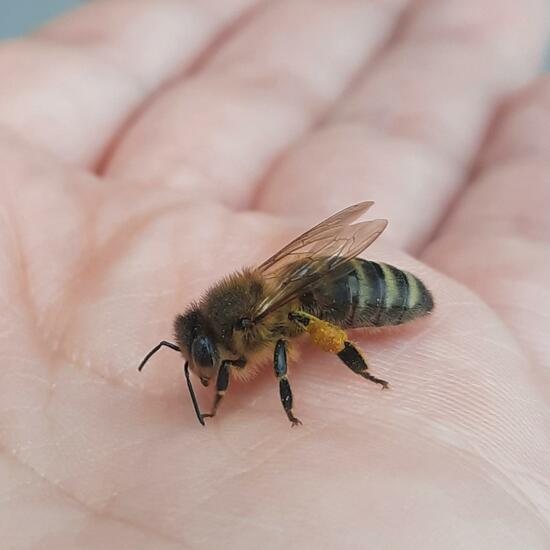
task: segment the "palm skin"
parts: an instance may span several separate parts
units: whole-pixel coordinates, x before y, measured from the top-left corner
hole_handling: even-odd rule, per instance
[[[0,216],[0,347],[4,364],[0,371],[1,533],[5,548],[260,548],[546,548],[550,540],[548,334],[550,302],[549,207],[550,80],[530,82],[544,49],[545,2],[441,2],[376,4],[363,2],[206,2],[199,7],[179,1],[119,1],[94,3],[24,40],[4,45],[0,51],[0,159],[3,171]],[[203,429],[195,420],[181,373],[181,356],[164,349],[140,375],[135,368],[152,345],[171,337],[171,319],[213,282],[230,271],[263,260],[297,233],[342,207],[368,198],[377,201],[372,215],[390,218],[390,228],[367,255],[416,273],[433,292],[437,306],[431,318],[383,334],[353,333],[369,358],[372,372],[392,383],[387,393],[353,375],[336,358],[305,347],[290,373],[297,414],[305,424],[292,431],[278,401],[277,385],[270,368],[249,384],[232,384],[216,418]],[[211,392],[198,390],[203,409],[210,406]]]

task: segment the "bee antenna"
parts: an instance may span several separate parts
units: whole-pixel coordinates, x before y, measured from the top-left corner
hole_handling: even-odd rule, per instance
[[[201,412],[199,406],[191,381],[189,373],[189,368],[187,360],[185,363],[184,370],[186,380],[188,388],[192,401],[193,405],[197,418],[201,425],[206,426]]]
[[[178,346],[170,342],[165,341],[161,341],[158,345],[153,348],[145,357],[140,364],[137,371],[141,371],[147,362],[151,357],[153,355],[158,351],[164,346],[169,347],[169,348],[179,352],[181,351]]]
[[[201,425],[205,426],[205,423],[203,419],[190,378],[188,362],[185,362],[184,370],[186,381],[196,415]],[[149,359],[164,346],[165,346],[175,351],[181,352],[180,348],[176,345],[170,342],[162,341],[147,354],[138,367],[138,371],[141,371]]]

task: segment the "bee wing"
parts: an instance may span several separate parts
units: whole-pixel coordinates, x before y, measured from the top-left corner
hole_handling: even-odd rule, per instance
[[[353,224],[351,223],[372,206],[373,201],[367,201],[349,207],[335,214],[304,233],[258,267],[258,269],[271,286],[269,294],[259,306],[254,319],[263,317],[297,297],[328,274],[332,274],[344,267],[347,262],[359,254],[377,239],[387,225],[387,220],[376,219]]]

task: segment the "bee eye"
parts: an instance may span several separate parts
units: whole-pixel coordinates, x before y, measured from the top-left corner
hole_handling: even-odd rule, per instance
[[[198,367],[204,368],[213,367],[215,363],[216,351],[212,342],[207,336],[198,336],[192,343],[191,351],[194,364]]]
[[[248,318],[240,318],[235,324],[235,330],[240,331],[242,331],[251,328],[254,324],[252,320]]]

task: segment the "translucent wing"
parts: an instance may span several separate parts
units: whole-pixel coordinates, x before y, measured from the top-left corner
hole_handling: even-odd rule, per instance
[[[334,274],[342,269],[348,269],[347,262],[359,254],[378,238],[387,225],[387,220],[378,219],[351,224],[374,204],[371,200],[351,206],[335,214],[304,233],[262,264],[258,268],[270,285],[269,295],[259,306],[255,316],[256,321],[297,297],[328,274]]]

